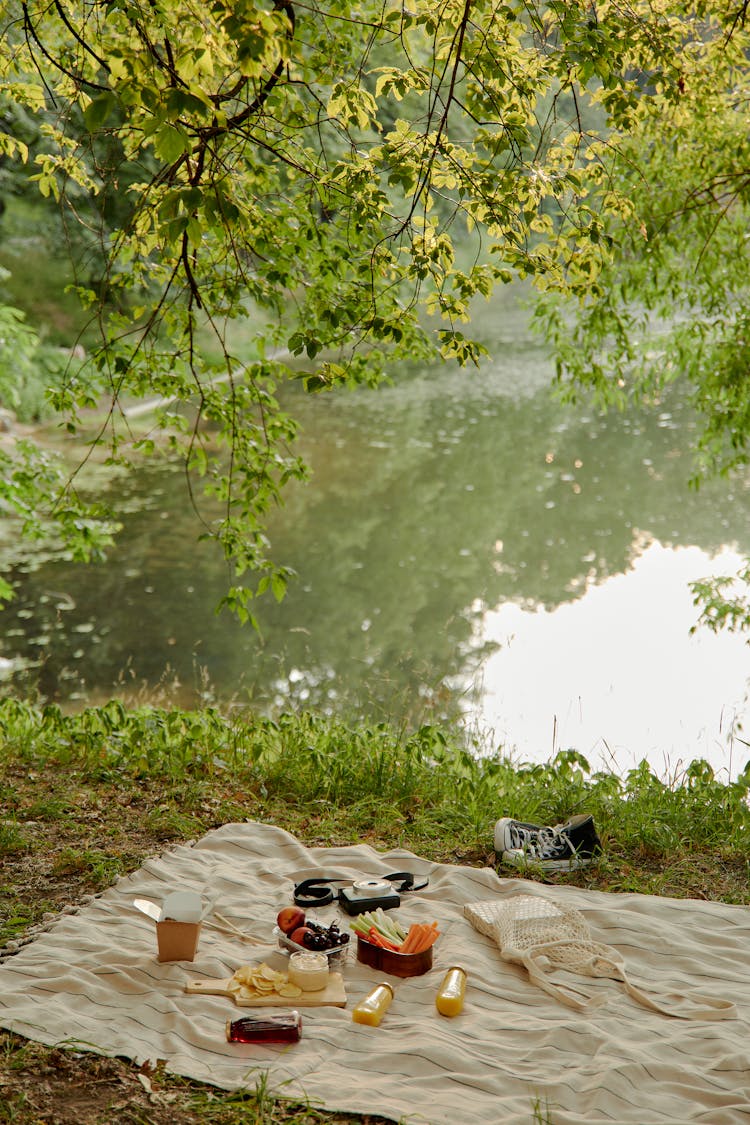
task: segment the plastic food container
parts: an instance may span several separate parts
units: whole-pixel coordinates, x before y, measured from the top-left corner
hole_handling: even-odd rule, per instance
[[[331,971],[339,971],[346,962],[350,943],[348,942],[328,950],[320,951],[327,957],[329,965]],[[310,953],[311,951],[294,942],[277,927],[273,929],[280,948],[290,953]]]
[[[418,953],[404,954],[382,948],[369,942],[357,934],[357,961],[389,974],[404,978],[421,975],[429,971],[433,963],[433,947]]]

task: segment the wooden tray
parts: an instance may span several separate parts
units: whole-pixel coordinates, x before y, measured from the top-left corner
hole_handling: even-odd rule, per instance
[[[194,995],[218,995],[232,998],[238,1007],[270,1007],[274,1006],[296,1008],[322,1006],[346,1006],[347,999],[342,975],[338,973],[331,973],[326,988],[318,991],[303,991],[299,997],[284,997],[277,993],[250,999],[240,998],[228,988],[231,978],[223,979],[189,980],[185,986],[185,992]]]

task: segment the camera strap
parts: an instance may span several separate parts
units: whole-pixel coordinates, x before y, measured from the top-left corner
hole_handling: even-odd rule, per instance
[[[305,879],[294,886],[294,904],[303,907],[318,907],[327,905],[339,899],[340,889],[335,885],[340,884],[351,886],[351,879],[322,876]],[[428,885],[429,880],[425,878],[417,882],[414,874],[410,872],[396,872],[382,877],[383,880],[393,883],[394,891],[400,894],[421,889]]]

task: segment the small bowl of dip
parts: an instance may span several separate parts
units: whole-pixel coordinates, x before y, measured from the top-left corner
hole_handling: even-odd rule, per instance
[[[293,952],[290,957],[287,970],[289,981],[295,984],[305,992],[321,991],[328,985],[330,973],[328,956],[321,952]]]

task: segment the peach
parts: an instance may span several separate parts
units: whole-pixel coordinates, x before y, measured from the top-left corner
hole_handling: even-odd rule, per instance
[[[305,915],[303,910],[296,906],[290,906],[282,909],[277,916],[277,923],[278,927],[284,934],[289,935],[297,928],[304,926],[305,920]]]
[[[307,935],[312,935],[313,931],[308,927],[303,925],[298,927],[289,934],[288,935],[291,941],[298,945],[305,947]]]

